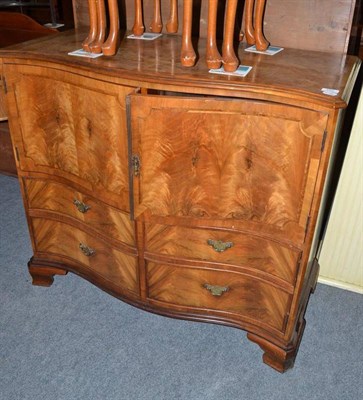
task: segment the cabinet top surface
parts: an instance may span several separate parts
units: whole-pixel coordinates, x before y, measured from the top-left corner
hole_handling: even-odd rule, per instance
[[[172,35],[165,35],[153,41],[135,40],[124,38],[117,54],[112,57],[87,58],[71,56],[67,53],[82,48],[81,42],[88,35],[86,31],[68,31],[57,35],[22,43],[0,51],[0,56],[5,62],[28,63],[48,62],[60,64],[66,70],[76,69],[78,73],[93,74],[102,74],[105,79],[133,86],[141,86],[160,89],[209,94],[213,91],[217,95],[230,95],[238,97],[246,97],[266,98],[275,96],[316,103],[331,108],[340,108],[345,107],[361,61],[356,57],[335,53],[325,53],[291,49],[286,49],[272,56],[252,53],[244,51],[244,45],[240,43],[238,56],[242,65],[251,66],[251,70],[246,77],[219,75],[209,73],[205,61],[205,40],[199,40],[198,49],[199,60],[193,68],[182,67],[180,61],[181,37]],[[335,96],[322,93],[322,88],[335,89],[340,92]]]

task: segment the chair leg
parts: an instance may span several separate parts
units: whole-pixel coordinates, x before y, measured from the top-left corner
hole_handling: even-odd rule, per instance
[[[220,67],[222,63],[222,58],[217,48],[216,39],[216,26],[217,14],[218,0],[209,0],[208,11],[208,19],[207,40],[206,57],[206,61],[208,68],[213,69],[221,68]]]
[[[192,18],[193,0],[184,0],[184,5],[183,26],[182,39],[181,60],[181,64],[186,67],[190,67],[195,65],[196,58],[196,54],[193,47],[192,42]]]
[[[90,45],[96,40],[98,32],[97,10],[96,0],[88,0],[89,12],[90,27],[88,35],[82,44],[82,47],[84,51],[91,52],[91,50]]]
[[[89,46],[91,50],[92,53],[101,53],[102,51],[102,46],[104,42],[105,38],[106,30],[106,18],[105,5],[104,0],[97,0],[97,21],[98,31],[97,35],[95,39]]]
[[[110,20],[110,28],[108,37],[106,41],[102,47],[102,51],[104,55],[109,56],[115,55],[117,51],[120,44],[119,20],[119,16],[118,5],[117,0],[108,0]]]
[[[256,0],[256,4],[255,25],[255,41],[256,49],[259,51],[264,51],[268,48],[269,44],[269,43],[265,38],[263,34],[263,18],[266,0]]]
[[[161,9],[160,0],[154,0],[153,19],[151,24],[149,28],[151,32],[158,33],[160,33],[162,30],[163,25],[162,24],[161,13]]]
[[[233,44],[233,37],[235,22],[236,13],[237,5],[238,0],[227,0],[225,19],[224,26],[224,34],[222,50],[222,56],[223,60],[224,70],[228,72],[232,72],[236,70],[239,64],[239,61],[234,51]]]
[[[178,0],[170,0],[170,15],[168,23],[166,25],[166,29],[168,33],[176,33],[178,30]]]
[[[135,0],[134,3],[134,13],[135,11],[134,23],[132,31],[135,36],[141,36],[144,32],[145,29],[143,24],[142,5],[141,0]]]
[[[244,25],[246,41],[247,41],[248,45],[254,45],[255,43],[255,33],[253,25],[254,2],[256,0],[246,0],[244,12]]]

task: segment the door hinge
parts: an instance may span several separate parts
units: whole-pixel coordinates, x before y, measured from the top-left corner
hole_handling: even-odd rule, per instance
[[[19,154],[18,149],[15,145],[15,153],[17,161],[20,162]]]
[[[132,161],[132,167],[134,176],[139,176],[140,174],[141,163],[140,162],[140,157],[137,155],[133,155],[132,158],[131,163]]]
[[[310,223],[311,218],[309,214],[309,216],[307,218],[306,224],[304,237],[304,241],[305,241],[307,234]]]
[[[324,150],[327,136],[327,131],[325,128],[322,140],[321,148],[321,152],[325,151]]]
[[[6,78],[4,77],[2,77],[3,86],[5,94],[7,94],[8,91],[7,88]]]

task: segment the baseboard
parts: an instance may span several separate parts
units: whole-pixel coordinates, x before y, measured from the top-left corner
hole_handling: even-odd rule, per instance
[[[319,276],[318,281],[320,283],[335,287],[346,290],[354,292],[361,294],[363,294],[363,287],[344,282],[331,279],[321,276]]]

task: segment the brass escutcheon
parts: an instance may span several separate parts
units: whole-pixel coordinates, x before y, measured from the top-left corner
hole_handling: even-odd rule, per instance
[[[88,257],[95,255],[96,251],[85,244],[81,243],[80,242],[79,247],[83,254],[87,256]]]
[[[206,284],[203,285],[204,288],[210,291],[213,296],[220,296],[224,293],[229,291],[229,287],[228,286],[226,287],[214,285],[211,285],[206,283]]]
[[[91,207],[87,205],[81,201],[74,199],[73,202],[73,204],[77,207],[78,211],[82,213],[86,213]]]
[[[207,242],[208,245],[212,246],[213,249],[217,252],[223,252],[228,249],[232,247],[235,244],[232,242],[224,242],[220,240],[216,240],[208,239]]]

